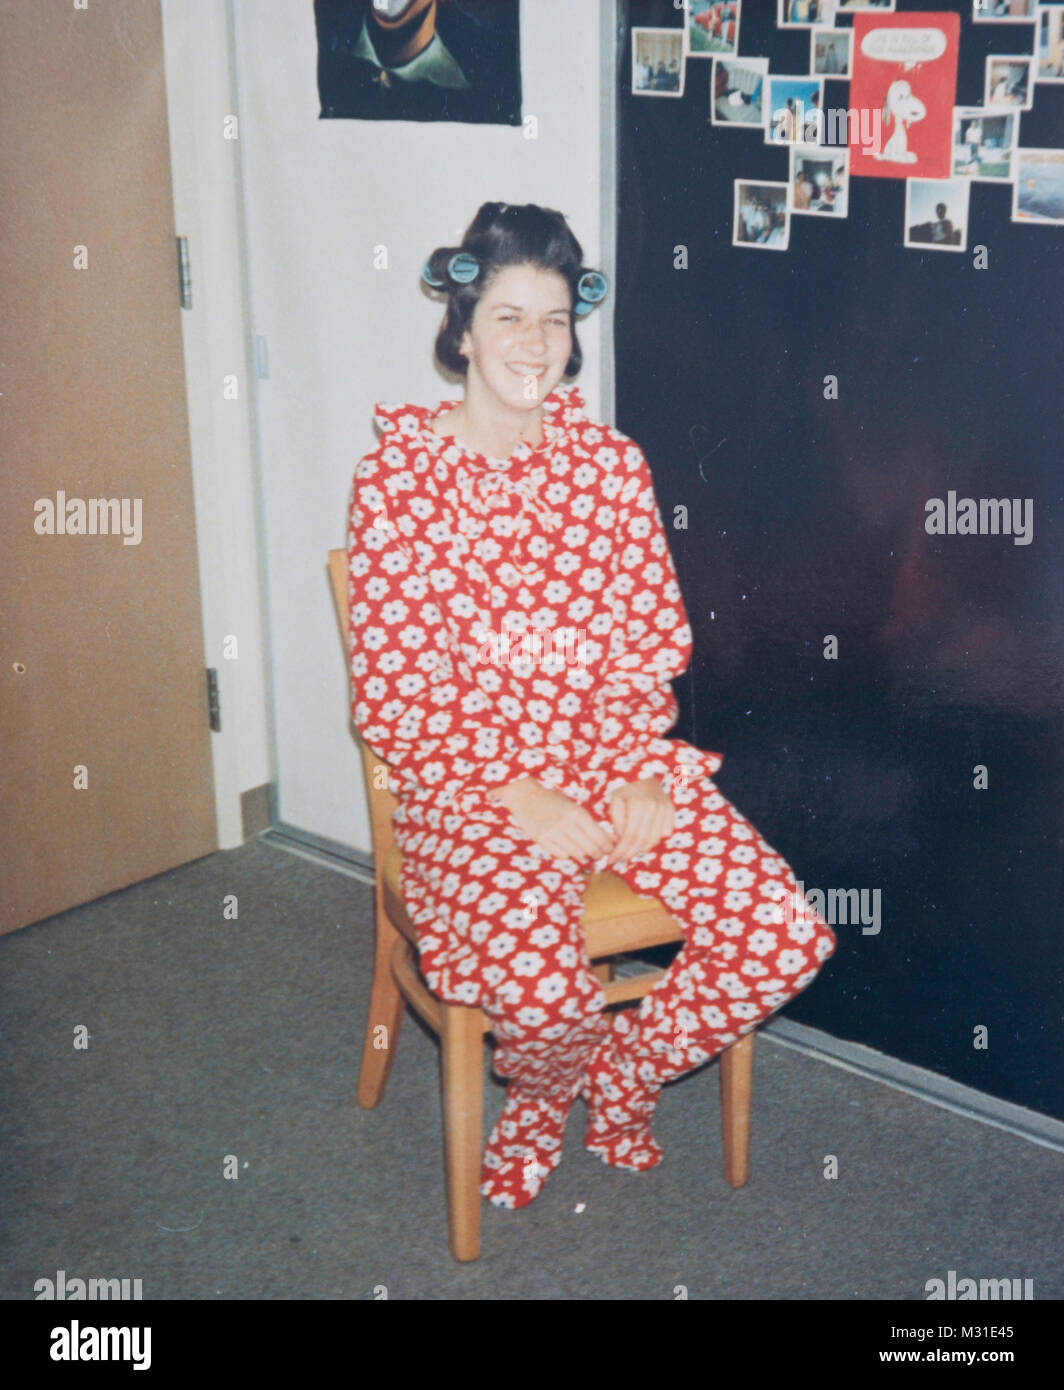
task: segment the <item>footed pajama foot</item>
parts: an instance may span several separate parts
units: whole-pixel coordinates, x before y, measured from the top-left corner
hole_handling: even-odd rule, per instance
[[[489,1137],[483,1156],[480,1191],[493,1205],[507,1209],[523,1208],[538,1195],[551,1173],[561,1161],[564,1128],[577,1088],[573,1087],[570,1093],[554,1097],[531,1096],[511,1083],[500,1116]]]
[[[665,1155],[651,1134],[650,1123],[660,1092],[660,1085],[649,1084],[638,1079],[635,1063],[618,1059],[612,1055],[612,1040],[607,1040],[591,1060],[581,1086],[581,1093],[588,1102],[588,1122],[584,1140],[585,1147],[611,1166],[630,1171],[642,1172],[657,1166]]]

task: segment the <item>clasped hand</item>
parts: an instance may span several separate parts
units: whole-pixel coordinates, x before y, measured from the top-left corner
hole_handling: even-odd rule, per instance
[[[540,847],[553,856],[577,860],[606,858],[605,869],[653,847],[673,832],[675,821],[673,803],[660,783],[652,778],[624,784],[612,793],[608,804],[614,832],[610,834],[585,808],[562,793],[545,787],[534,779],[523,778],[497,790],[496,796],[508,809],[513,820]]]

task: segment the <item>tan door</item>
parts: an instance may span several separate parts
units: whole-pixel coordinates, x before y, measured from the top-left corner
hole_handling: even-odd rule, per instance
[[[83,10],[68,0],[0,0],[0,758],[0,931],[12,930],[208,853],[217,846],[177,274],[159,0],[91,0]],[[77,534],[80,513],[97,534]]]

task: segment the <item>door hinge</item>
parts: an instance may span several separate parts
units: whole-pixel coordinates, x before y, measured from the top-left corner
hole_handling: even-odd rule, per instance
[[[221,732],[220,700],[217,668],[206,668],[209,719],[210,729],[214,732]]]
[[[192,305],[191,279],[188,242],[188,237],[178,235],[176,239],[178,262],[179,290],[180,306],[185,309],[191,309]]]

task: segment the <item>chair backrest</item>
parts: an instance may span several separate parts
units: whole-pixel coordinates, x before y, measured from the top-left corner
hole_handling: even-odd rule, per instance
[[[396,796],[388,789],[389,773],[388,765],[366,745],[356,727],[362,757],[367,795],[369,802],[374,856],[378,874],[382,873],[385,858],[395,844],[391,817],[398,804]],[[345,550],[340,548],[328,551],[328,566],[346,662],[348,658],[348,639],[349,617],[347,555]]]

